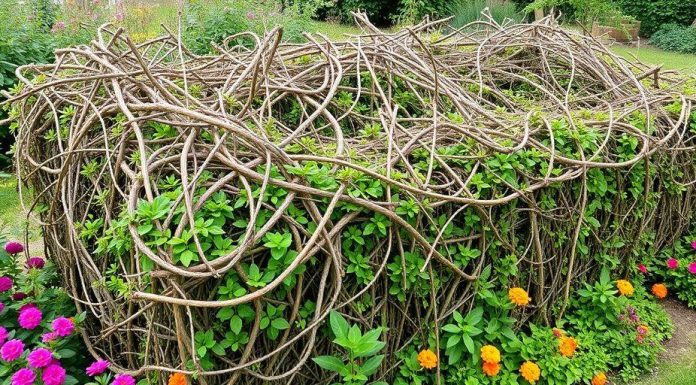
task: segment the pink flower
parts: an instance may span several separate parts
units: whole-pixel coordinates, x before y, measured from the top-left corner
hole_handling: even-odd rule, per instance
[[[5,328],[1,326],[0,327],[0,345],[1,347],[6,340],[9,334]]]
[[[26,310],[26,309],[33,308],[37,308],[36,304],[32,303],[28,303],[21,306],[19,310],[20,313]]]
[[[4,361],[10,362],[20,358],[24,350],[24,344],[21,340],[17,339],[12,340],[8,341],[0,348],[0,355]]]
[[[692,249],[696,250],[696,240],[695,240],[691,242]]]
[[[642,263],[641,262],[638,266],[639,271],[644,274],[647,274],[648,272],[648,270],[646,266]]]
[[[13,282],[11,277],[6,276],[2,276],[1,278],[0,276],[0,292],[5,292],[10,290],[13,286]]]
[[[677,260],[674,258],[670,258],[669,260],[668,258],[667,264],[668,268],[672,270],[677,269],[679,264],[678,260]]]
[[[37,257],[31,257],[27,262],[27,267],[30,269],[40,269],[44,268],[45,264],[45,260],[43,258]]]
[[[65,22],[61,21],[57,21],[53,26],[51,31],[54,32],[63,31],[65,28]]]
[[[696,262],[691,262],[689,265],[688,270],[691,274],[696,274]]]
[[[86,371],[87,375],[92,376],[92,377],[100,375],[106,371],[110,365],[109,361],[103,360],[97,360],[88,367],[87,367]]]
[[[124,14],[121,12],[117,12],[115,16],[115,18],[118,22],[122,22],[124,19]]]
[[[246,17],[247,15],[248,20],[254,20],[256,16],[255,16],[254,12],[250,11],[248,11]]]
[[[53,359],[53,355],[51,351],[47,349],[43,348],[38,348],[28,354],[27,359],[30,367],[35,368],[43,368],[48,366],[52,363]]]
[[[132,376],[124,374],[121,374],[117,375],[112,383],[112,385],[135,385],[135,380]]]
[[[36,374],[30,369],[26,368],[23,368],[16,371],[12,377],[12,385],[31,385],[35,382],[36,378]]]
[[[21,327],[28,330],[32,330],[39,326],[42,320],[42,312],[36,307],[28,307],[19,313],[18,321]]]
[[[59,337],[58,336],[55,332],[49,332],[51,333],[46,333],[42,335],[42,341],[43,343],[47,343],[55,340]]]
[[[60,337],[64,337],[68,336],[73,332],[75,327],[73,321],[65,317],[58,317],[53,321],[51,326],[53,331]]]
[[[51,364],[43,370],[42,379],[45,385],[60,385],[64,384],[66,376],[66,372],[64,368],[63,368],[58,364]]]
[[[7,243],[6,243],[4,247],[4,250],[9,254],[14,255],[20,253],[24,251],[24,246],[19,242],[15,241],[11,241]]]

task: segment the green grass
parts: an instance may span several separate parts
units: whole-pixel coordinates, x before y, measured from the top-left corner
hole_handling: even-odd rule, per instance
[[[696,345],[690,354],[685,354],[683,358],[675,362],[664,362],[660,363],[654,375],[647,376],[640,381],[632,383],[631,385],[692,385],[696,384]]]
[[[7,177],[0,177],[0,201],[2,204],[0,207],[0,231],[13,239],[25,240],[24,234],[27,227],[27,217],[21,205],[17,185],[17,179],[13,176]],[[29,240],[33,242],[41,239],[38,224],[35,218],[30,220],[29,227]],[[32,248],[40,248],[40,242],[35,245],[31,245]],[[24,202],[29,202],[26,198]]]
[[[678,70],[690,74],[696,74],[696,55],[683,54],[665,51],[651,46],[631,47],[617,44],[610,47],[613,52],[629,60],[634,60],[633,55],[641,62],[651,65],[662,65],[664,69],[673,70]]]

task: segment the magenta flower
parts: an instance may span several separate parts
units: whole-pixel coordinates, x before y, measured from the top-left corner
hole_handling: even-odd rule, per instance
[[[47,349],[43,348],[37,348],[28,354],[27,359],[30,367],[38,369],[39,368],[43,368],[48,366],[52,363],[53,359],[53,355],[51,351]]]
[[[679,264],[678,260],[677,260],[674,258],[670,258],[669,260],[668,258],[667,264],[668,268],[672,270],[677,269]]]
[[[58,317],[53,321],[51,326],[53,331],[60,337],[64,337],[68,336],[73,332],[75,327],[73,321],[65,317]]]
[[[696,250],[696,240],[695,240],[691,242],[692,249]]]
[[[11,277],[7,276],[3,276],[1,277],[0,278],[0,292],[5,292],[10,290],[13,286],[13,281]]]
[[[11,241],[7,243],[6,243],[4,247],[4,250],[9,254],[14,255],[20,253],[24,251],[24,246],[19,242],[15,241]]]
[[[28,303],[23,305],[22,305],[19,310],[19,312],[22,312],[26,310],[26,309],[33,308],[37,308],[37,305],[33,303]]]
[[[58,364],[51,364],[43,370],[42,379],[45,385],[63,385],[65,381],[66,376],[66,372],[64,368],[63,368]]]
[[[36,307],[28,307],[19,313],[18,321],[21,327],[28,330],[32,330],[39,326],[42,320],[42,312]]]
[[[10,362],[20,358],[24,350],[24,344],[21,340],[17,339],[13,339],[6,342],[0,349],[0,357],[5,361]]]
[[[12,294],[11,298],[16,301],[19,301],[26,298],[27,296],[27,294],[22,292],[17,292],[13,294]]]
[[[641,262],[638,266],[639,271],[644,274],[647,274],[648,272],[648,270],[646,266],[642,263]]]
[[[92,377],[100,375],[106,371],[110,365],[109,361],[103,360],[97,360],[88,367],[87,367],[86,371],[87,375],[91,376]]]
[[[0,345],[1,347],[8,337],[9,333],[7,331],[4,327],[0,326]]]
[[[42,335],[42,341],[43,343],[47,343],[55,340],[59,337],[58,336],[55,332],[49,332],[51,333],[46,333]]]
[[[43,258],[39,257],[31,257],[27,262],[27,267],[30,269],[40,269],[44,268],[45,264],[45,260]]]
[[[23,368],[16,371],[12,377],[12,385],[31,385],[36,381],[36,376],[34,372],[30,369],[26,368]]]
[[[688,270],[691,274],[696,274],[696,262],[691,262],[689,265]]]
[[[112,385],[135,385],[135,380],[132,376],[124,374],[121,374],[117,375],[112,383]]]

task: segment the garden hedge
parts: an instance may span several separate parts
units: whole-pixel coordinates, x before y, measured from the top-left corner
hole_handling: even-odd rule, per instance
[[[283,44],[279,28],[261,37],[247,33],[255,46],[218,45],[216,55],[196,56],[169,35],[136,46],[121,32],[102,28],[92,45],[57,50],[55,64],[22,67],[22,86],[8,98],[17,127],[17,173],[36,195],[31,208],[41,215],[49,256],[60,269],[79,311],[87,311],[83,335],[92,356],[110,359],[114,369],[138,374],[180,371],[193,375],[203,384],[264,383],[268,381],[329,384],[337,378],[321,368],[338,367],[327,355],[334,351],[327,319],[338,343],[356,353],[365,374],[388,381],[405,374],[393,371],[403,353],[428,346],[447,351],[449,362],[420,361],[443,368],[456,368],[454,356],[473,348],[447,324],[494,318],[498,308],[514,312],[489,332],[491,341],[510,339],[530,322],[551,323],[571,307],[569,296],[583,281],[597,278],[601,269],[627,276],[636,262],[673,243],[690,224],[695,201],[694,137],[689,128],[696,85],[638,64],[630,64],[590,38],[561,29],[549,21],[504,27],[480,21],[486,28],[443,35],[437,29],[443,22],[426,22],[395,33],[383,33],[358,14],[365,36],[336,43],[309,36],[307,44]],[[511,310],[493,294],[509,290],[514,304],[525,305],[524,291],[532,297],[529,305]],[[369,348],[350,345],[362,337]],[[529,364],[522,375],[535,374]],[[611,285],[606,272],[600,282]]]

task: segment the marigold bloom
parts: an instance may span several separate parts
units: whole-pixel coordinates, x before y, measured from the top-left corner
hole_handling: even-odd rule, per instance
[[[607,381],[606,373],[600,372],[593,377],[592,381],[592,385],[606,385]]]
[[[480,355],[481,359],[485,362],[492,363],[499,363],[501,358],[499,350],[495,347],[491,345],[484,345],[480,350]]]
[[[434,369],[437,365],[438,359],[435,353],[429,349],[424,349],[418,354],[417,359],[421,366],[426,369]]]
[[[526,306],[530,301],[529,294],[523,289],[518,287],[514,287],[509,289],[508,296],[511,302],[516,305],[522,307]]]
[[[667,264],[668,268],[673,270],[678,268],[679,264],[678,260],[674,258],[669,258],[667,262]]]
[[[182,373],[175,373],[170,376],[168,381],[168,385],[187,385],[187,383],[186,376]]]
[[[539,366],[535,363],[530,361],[525,361],[520,367],[519,371],[523,378],[532,384],[539,380],[540,376],[540,370]]]
[[[646,325],[641,325],[637,327],[636,330],[640,335],[644,335],[648,333],[649,331],[649,327]]]
[[[562,336],[559,340],[559,350],[561,354],[565,357],[572,357],[577,349],[578,345],[577,341],[572,337]]]
[[[657,298],[662,299],[666,298],[668,294],[668,291],[667,286],[661,283],[658,283],[653,285],[651,290],[652,292]]]
[[[500,369],[500,365],[499,363],[487,362],[483,362],[482,369],[484,373],[485,374],[490,377],[496,376],[499,373]]]
[[[626,280],[616,280],[616,285],[618,289],[620,294],[624,296],[632,296],[634,293],[634,288],[630,281]]]

